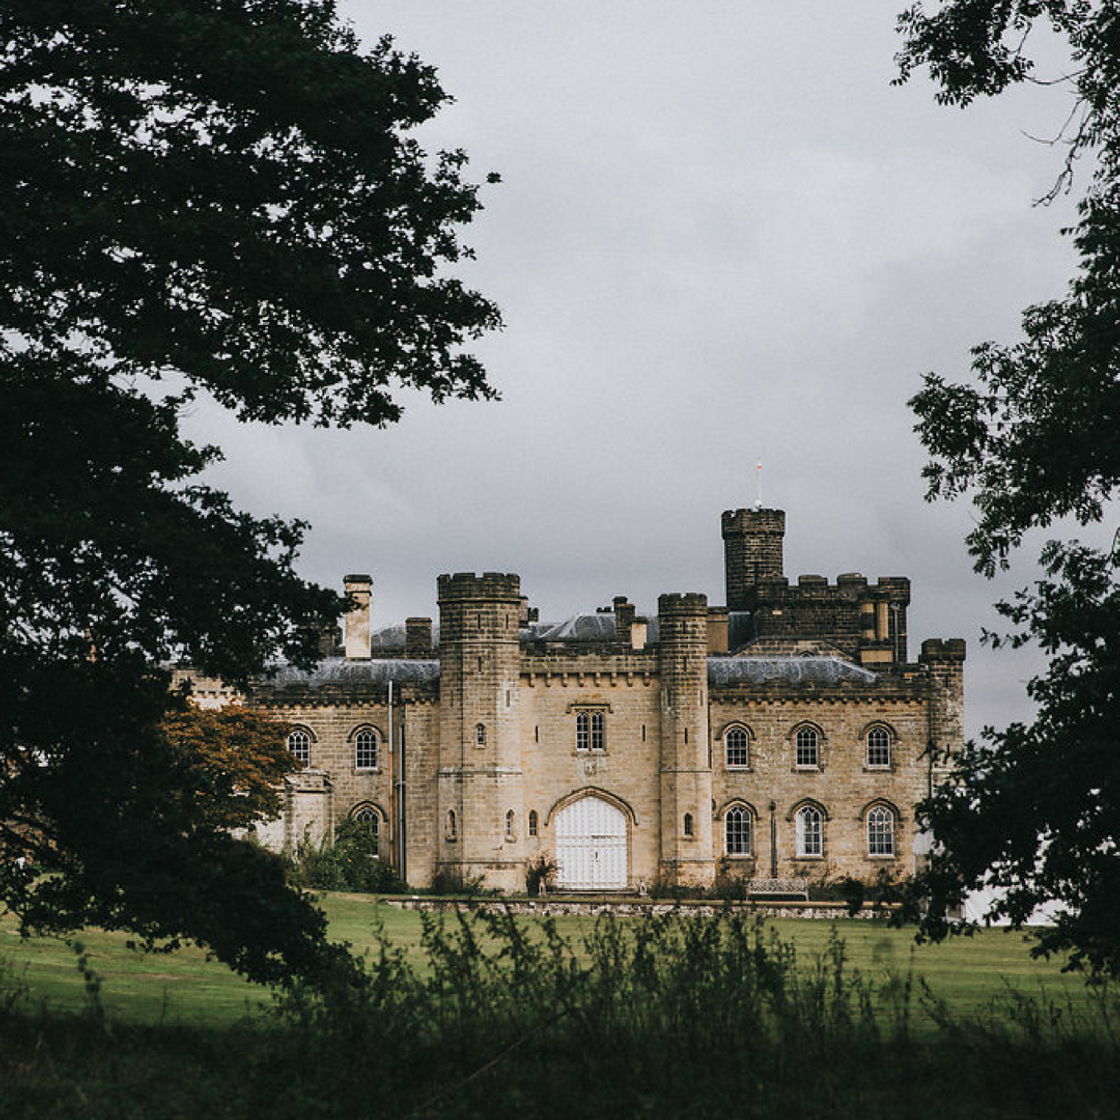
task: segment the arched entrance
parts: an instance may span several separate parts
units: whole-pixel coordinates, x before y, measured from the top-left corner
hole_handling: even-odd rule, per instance
[[[588,795],[564,807],[556,814],[556,843],[557,885],[562,889],[578,890],[623,889],[627,887],[628,872],[626,816],[618,807],[599,797]]]

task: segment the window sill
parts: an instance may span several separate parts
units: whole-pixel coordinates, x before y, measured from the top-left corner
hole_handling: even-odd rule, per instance
[[[804,765],[796,764],[793,768],[794,772],[820,772],[822,768],[819,764],[815,765]]]
[[[378,774],[382,771],[380,767],[354,767],[353,772],[357,774]]]
[[[794,857],[796,860],[803,861],[809,861],[814,862],[823,861],[825,857],[823,853],[819,854],[799,854]]]
[[[897,853],[885,854],[874,854],[868,853],[866,857],[868,860],[877,861],[892,861],[898,858]]]
[[[724,854],[727,859],[734,861],[748,861],[756,859],[752,852],[736,853],[725,852]]]
[[[749,765],[734,765],[728,764],[724,766],[727,772],[738,773],[749,773],[753,771],[753,767]]]
[[[865,764],[862,768],[864,772],[888,773],[893,772],[894,768],[891,764],[875,765]]]

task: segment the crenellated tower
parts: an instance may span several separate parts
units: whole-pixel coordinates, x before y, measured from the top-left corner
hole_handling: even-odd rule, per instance
[[[511,573],[457,574],[438,577],[440,688],[440,734],[438,840],[437,866],[467,875],[485,875],[487,884],[506,890],[524,890],[525,832],[519,710],[519,624],[522,605],[519,577]]]
[[[749,610],[753,604],[753,593],[760,580],[783,575],[783,546],[785,527],[785,514],[782,510],[757,508],[724,511],[721,518],[721,529],[724,542],[726,605],[732,611]]]
[[[661,716],[660,771],[661,841],[660,856],[661,872],[671,881],[684,884],[709,885],[714,879],[712,831],[712,777],[709,747],[707,658],[708,644],[707,598],[701,593],[659,596]]]

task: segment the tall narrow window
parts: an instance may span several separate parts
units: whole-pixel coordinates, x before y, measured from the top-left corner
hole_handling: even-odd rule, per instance
[[[890,768],[890,757],[891,741],[889,732],[884,727],[875,727],[868,731],[866,739],[866,751],[867,764],[868,768]]]
[[[480,723],[476,727],[476,746],[481,747],[485,746],[486,740],[486,733],[484,724]]]
[[[604,713],[600,711],[579,711],[576,715],[576,751],[605,751],[605,724]]]
[[[895,852],[894,834],[895,830],[895,815],[888,807],[880,805],[872,808],[867,815],[868,854],[872,856],[893,856]]]
[[[742,806],[734,806],[727,811],[725,818],[725,831],[726,851],[727,855],[749,855],[751,851],[751,816],[748,810]]]
[[[590,749],[593,751],[603,751],[605,748],[604,733],[604,716],[602,712],[592,712],[590,722]]]
[[[309,766],[310,760],[310,737],[306,731],[297,729],[289,734],[287,738],[287,745],[288,749],[299,763],[305,767]]]
[[[539,829],[539,820],[537,810],[531,810],[528,816],[528,836],[537,838]]]
[[[368,831],[371,841],[371,854],[375,857],[379,855],[379,833],[380,819],[376,810],[370,806],[366,805],[355,811],[352,819],[360,823]]]
[[[683,823],[683,835],[686,837],[693,837],[693,818],[691,813],[685,813]]]
[[[372,770],[378,768],[378,740],[375,731],[364,729],[355,735],[355,768],[361,770]]]
[[[724,736],[727,768],[740,769],[749,767],[749,745],[747,731],[742,727],[736,726],[729,729]]]
[[[795,763],[797,767],[813,768],[819,766],[819,738],[816,730],[809,727],[802,727],[797,732],[795,740]]]
[[[820,810],[813,806],[806,806],[799,810],[795,817],[796,849],[798,857],[816,857],[823,855],[822,816]]]
[[[457,841],[457,818],[454,809],[449,809],[446,816],[445,833],[445,839],[450,842]]]
[[[512,809],[507,811],[505,818],[505,839],[512,842],[515,838],[515,814]]]

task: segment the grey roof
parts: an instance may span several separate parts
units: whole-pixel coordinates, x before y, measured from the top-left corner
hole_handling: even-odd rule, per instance
[[[534,641],[611,642],[616,636],[615,612],[611,611],[597,611],[593,613],[583,613],[574,615],[562,622],[543,622],[533,623],[522,631],[524,639]],[[647,642],[652,643],[658,640],[658,621],[656,617],[637,616],[647,622]]]
[[[760,684],[769,681],[780,681],[793,684],[804,683],[834,684],[843,681],[870,683],[878,680],[874,672],[837,657],[798,656],[794,657],[708,657],[708,680],[711,685]]]
[[[615,638],[615,617],[613,612],[596,612],[598,613],[578,614],[560,623],[537,623],[529,627],[529,637],[535,640],[549,641],[562,640],[589,641],[609,641]]]
[[[387,684],[390,680],[396,683],[437,681],[439,677],[439,664],[438,660],[396,659],[349,660],[339,657],[326,658],[310,671],[300,670],[288,665],[283,666],[265,683],[280,688],[290,685],[317,687],[328,684]]]

